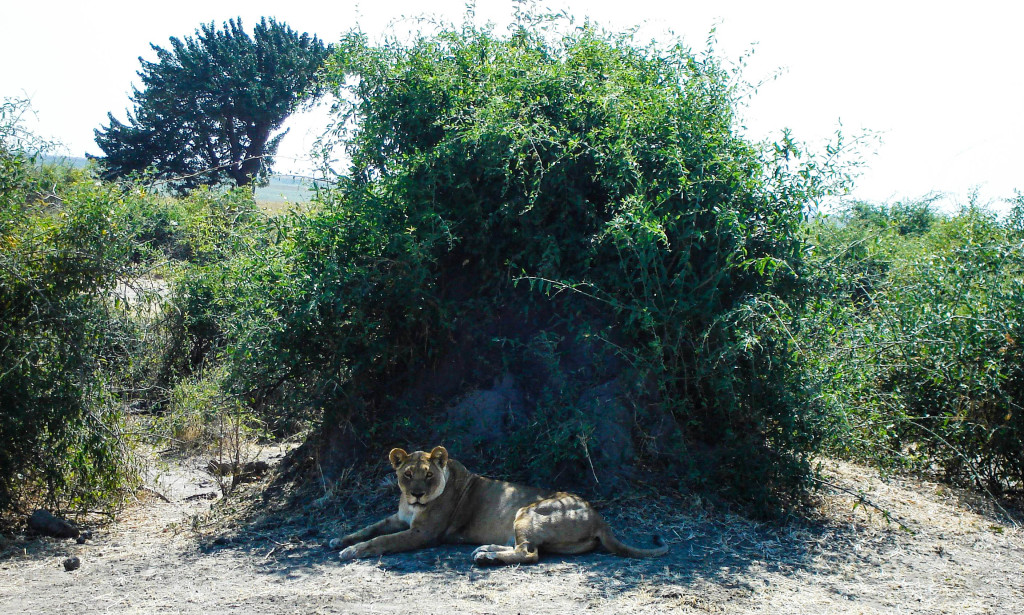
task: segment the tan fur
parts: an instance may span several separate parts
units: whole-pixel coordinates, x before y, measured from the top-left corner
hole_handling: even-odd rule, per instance
[[[344,560],[418,549],[442,543],[473,544],[481,545],[472,555],[477,565],[535,563],[541,551],[564,554],[584,553],[600,545],[615,554],[630,557],[653,557],[665,554],[669,548],[656,536],[657,547],[648,549],[631,547],[616,539],[608,525],[589,503],[574,494],[550,491],[482,477],[469,472],[460,462],[449,458],[447,450],[439,446],[429,452],[419,451],[409,454],[397,448],[390,451],[389,460],[396,471],[401,492],[398,513],[342,538],[331,540],[331,548],[343,548],[339,558]]]

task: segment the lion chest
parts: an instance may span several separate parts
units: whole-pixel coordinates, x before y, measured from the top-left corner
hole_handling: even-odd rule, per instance
[[[411,527],[413,523],[422,510],[422,507],[414,507],[407,504],[403,499],[399,506],[397,518]]]

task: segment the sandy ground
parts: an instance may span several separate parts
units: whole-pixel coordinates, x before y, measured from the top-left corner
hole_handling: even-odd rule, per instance
[[[478,570],[470,562],[471,547],[444,547],[341,564],[323,545],[338,533],[362,524],[370,517],[344,520],[332,512],[344,498],[326,495],[287,515],[266,515],[267,502],[256,485],[225,499],[198,459],[150,478],[154,491],[167,498],[148,496],[121,514],[117,522],[97,528],[85,544],[47,538],[7,537],[0,545],[0,613],[173,613],[177,614],[252,613],[611,613],[932,614],[1024,613],[1024,533],[998,514],[967,504],[942,485],[907,479],[881,480],[871,469],[829,461],[826,475],[832,484],[863,494],[893,514],[913,532],[908,532],[839,490],[823,496],[820,520],[777,525],[755,523],[697,501],[649,501],[605,506],[603,512],[622,537],[635,544],[648,544],[650,532],[659,531],[673,548],[665,558],[632,561],[602,553],[544,559],[536,566]],[[65,572],[61,562],[73,554],[83,561],[80,570]],[[379,483],[372,489],[388,496],[393,486]]]

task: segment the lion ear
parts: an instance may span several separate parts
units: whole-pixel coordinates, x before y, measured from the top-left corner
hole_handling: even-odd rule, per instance
[[[449,456],[448,451],[442,446],[438,446],[433,448],[430,454],[430,458],[436,462],[440,467],[444,468],[448,462]]]
[[[409,454],[404,450],[400,448],[393,448],[389,454],[389,460],[391,464],[396,470],[409,458]]]

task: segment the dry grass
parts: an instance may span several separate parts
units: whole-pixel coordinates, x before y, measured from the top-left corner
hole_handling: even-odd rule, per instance
[[[1014,613],[1024,601],[1019,575],[1024,571],[1024,535],[1010,520],[1000,517],[986,501],[935,483],[907,478],[880,479],[874,471],[854,464],[827,461],[827,481],[864,496],[902,521],[912,532],[905,531],[847,492],[822,493],[818,518],[779,525],[757,523],[699,501],[655,500],[606,507],[603,511],[625,540],[643,545],[654,530],[662,534],[673,548],[668,557],[634,561],[603,554],[545,559],[530,568],[477,569],[470,564],[470,547],[446,547],[341,564],[323,546],[331,537],[367,521],[393,504],[395,489],[383,477],[344,475],[336,483],[309,485],[298,495],[262,485],[248,486],[225,500],[189,500],[187,492],[204,479],[200,467],[182,467],[178,478],[184,489],[162,488],[172,502],[153,498],[129,510],[119,523],[98,533],[94,543],[81,546],[46,540],[17,539],[0,562],[0,602],[8,612],[127,612],[203,614],[237,610],[267,613],[383,613],[412,611],[482,613],[784,613]],[[71,553],[83,558],[82,570],[65,574],[59,562]],[[287,505],[296,495],[301,506]]]

